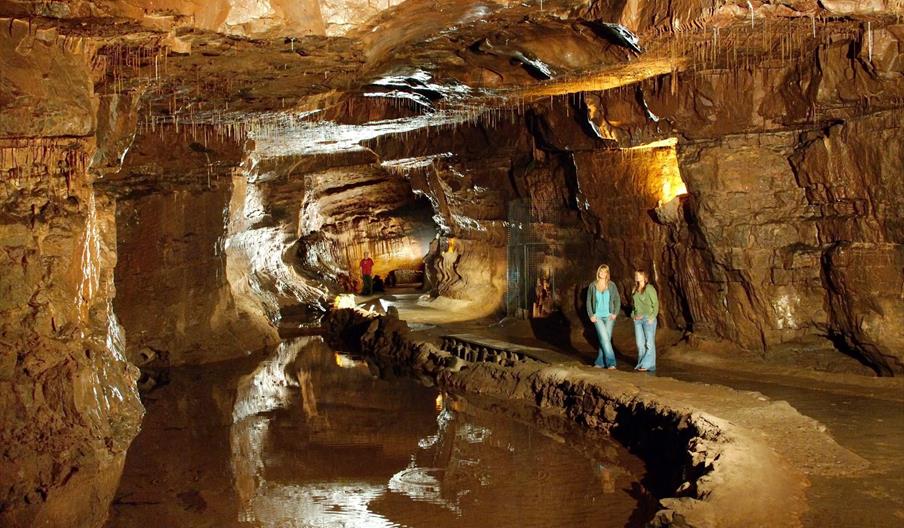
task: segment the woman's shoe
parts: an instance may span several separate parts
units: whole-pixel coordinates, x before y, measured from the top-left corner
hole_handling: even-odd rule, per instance
[[[606,368],[609,370],[616,370],[616,367],[614,366],[610,366]]]
[[[634,369],[637,370],[639,372],[648,372],[648,369],[644,368],[638,368]]]

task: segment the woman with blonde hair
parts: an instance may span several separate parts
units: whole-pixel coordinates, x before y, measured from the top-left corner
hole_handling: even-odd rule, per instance
[[[633,303],[632,317],[634,321],[635,336],[638,353],[638,360],[635,370],[642,372],[655,371],[656,365],[655,335],[659,310],[659,301],[655,287],[649,284],[649,276],[645,271],[639,270],[635,272],[635,285],[632,291]]]
[[[599,340],[598,355],[593,366],[600,368],[616,369],[616,362],[611,340],[616,318],[621,306],[620,296],[616,284],[610,280],[610,271],[608,266],[604,264],[599,266],[596,272],[596,279],[588,285],[586,301],[586,307],[587,313],[596,330]]]

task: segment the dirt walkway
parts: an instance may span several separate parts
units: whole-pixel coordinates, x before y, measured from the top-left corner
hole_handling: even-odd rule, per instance
[[[825,527],[886,527],[904,525],[904,405],[904,390],[859,388],[862,394],[856,395],[858,386],[829,381],[817,382],[806,376],[799,378],[810,387],[797,386],[788,376],[742,371],[733,372],[666,361],[661,364],[659,376],[671,376],[679,380],[725,385],[741,390],[757,391],[774,400],[784,400],[803,414],[819,421],[839,444],[859,455],[870,463],[866,468],[851,467],[840,475],[811,475],[811,488],[807,491],[811,509],[804,518],[807,525]],[[805,450],[810,446],[800,446]]]

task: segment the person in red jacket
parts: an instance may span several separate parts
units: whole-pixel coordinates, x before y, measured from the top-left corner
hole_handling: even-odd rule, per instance
[[[374,262],[366,252],[364,258],[359,262],[363,280],[362,295],[371,295],[373,292],[373,283],[372,274]]]

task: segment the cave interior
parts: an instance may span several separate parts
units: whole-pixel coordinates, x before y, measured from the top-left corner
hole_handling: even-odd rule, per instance
[[[0,513],[2,526],[133,527],[152,516],[176,526],[582,526],[599,512],[569,506],[569,474],[596,480],[610,494],[627,474],[637,476],[610,526],[893,526],[904,517],[904,129],[904,4],[899,0],[526,0],[211,0],[0,0]],[[663,409],[698,408],[747,431],[767,431],[792,411],[822,436],[811,445],[774,448],[778,462],[801,470],[795,483],[760,482],[801,498],[794,506],[771,505],[787,514],[765,524],[742,515],[699,513],[730,495],[705,477],[713,462],[690,466],[657,443],[694,444],[690,436],[639,433],[678,426],[649,409],[661,403]],[[523,389],[479,388],[453,379],[491,356],[500,370],[486,388],[531,361],[562,366],[565,386],[588,374],[662,397],[644,411],[575,410],[588,396],[536,396],[525,409],[511,402]],[[492,441],[417,443],[451,415],[456,438],[492,430],[521,453],[534,453],[524,434],[569,439],[596,465],[572,469],[556,442],[535,449],[553,467],[547,475],[521,475],[530,458],[511,463]],[[413,376],[440,391],[435,397],[420,385],[387,386],[384,377],[420,371],[426,348],[386,368],[390,344],[403,351],[411,336],[433,344],[451,334],[495,342],[443,359],[450,371]],[[617,371],[592,370],[599,339],[587,313],[588,286],[605,263],[623,301],[612,332]],[[636,271],[645,271],[659,296],[656,376],[631,371],[639,356],[630,312]],[[308,487],[272,487],[308,475],[351,475],[368,485],[330,490],[349,496],[336,519]],[[334,352],[328,335],[340,311],[407,322],[404,333],[374,323],[339,338],[359,340],[352,356]],[[545,479],[558,488],[537,511],[520,495],[521,518],[486,507]],[[442,475],[413,476],[401,470],[431,457],[446,460]],[[463,467],[472,458],[488,475],[509,474],[484,490]],[[442,500],[400,478],[440,481]],[[786,406],[756,414],[750,391]],[[361,262],[368,257],[379,287],[368,293]],[[701,382],[737,390],[706,397]],[[292,458],[300,449],[315,457],[314,469]],[[540,418],[536,408],[556,408],[560,418]],[[366,457],[348,446],[383,447]],[[500,402],[482,404],[474,393],[494,395]]]

